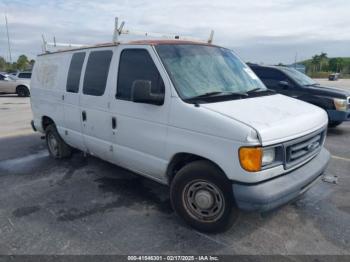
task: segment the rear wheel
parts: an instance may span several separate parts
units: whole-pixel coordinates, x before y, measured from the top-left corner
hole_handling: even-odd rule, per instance
[[[63,141],[63,140],[58,133],[56,127],[52,124],[47,127],[45,131],[46,135],[46,141],[48,149],[49,152],[52,157],[56,159],[67,158],[71,156],[72,152],[72,148]]]
[[[27,87],[23,86],[18,86],[16,90],[17,95],[20,97],[29,97],[30,95],[29,89]]]
[[[219,232],[228,229],[238,217],[239,211],[235,204],[232,189],[232,184],[218,168],[210,162],[201,160],[190,163],[181,169],[176,175],[171,185],[170,194],[172,205],[176,213],[190,225],[200,231],[207,232]]]
[[[328,127],[332,128],[336,127],[341,124],[342,124],[342,121],[330,121],[329,120]]]

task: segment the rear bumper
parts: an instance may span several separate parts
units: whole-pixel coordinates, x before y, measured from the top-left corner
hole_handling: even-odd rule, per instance
[[[289,173],[274,179],[254,185],[244,184],[233,184],[233,190],[236,202],[239,208],[246,211],[262,211],[260,212],[271,210],[287,203],[296,198],[301,194],[308,190],[311,186],[323,173],[326,168],[330,158],[329,152],[323,148],[318,155],[306,164],[299,168]]]
[[[350,110],[344,111],[331,110],[327,110],[328,115],[330,120],[333,121],[350,121]]]

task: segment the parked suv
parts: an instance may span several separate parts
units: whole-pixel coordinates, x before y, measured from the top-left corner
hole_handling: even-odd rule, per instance
[[[229,227],[238,216],[239,209],[250,211],[266,211],[280,206],[294,199],[307,190],[324,171],[331,155],[323,146],[326,134],[327,116],[324,109],[269,91],[248,66],[238,59],[232,51],[218,46],[178,40],[152,40],[99,46],[45,54],[38,56],[33,70],[31,103],[34,118],[32,124],[34,129],[46,134],[48,150],[53,158],[69,157],[75,148],[170,186],[170,196],[172,205],[177,214],[196,229],[209,232],[224,230]]]
[[[255,73],[264,83],[268,88],[276,91],[281,94],[302,100],[323,108],[327,112],[329,120],[329,127],[335,127],[339,125],[344,121],[350,121],[350,92],[343,90],[322,86],[306,75],[292,68],[280,66],[263,66],[254,64],[250,64],[251,68]]]
[[[25,80],[19,79],[17,77],[4,73],[0,73],[0,94],[16,94],[21,97],[25,97],[30,96],[30,84],[29,82]]]
[[[19,78],[22,79],[31,79],[31,71],[21,71],[22,72],[19,72],[15,75]]]

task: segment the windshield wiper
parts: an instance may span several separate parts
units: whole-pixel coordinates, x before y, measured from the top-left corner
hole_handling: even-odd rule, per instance
[[[201,95],[195,96],[188,99],[197,98],[203,98],[210,97],[218,95],[222,93],[222,91],[215,91],[211,92],[208,92]]]
[[[312,83],[314,84],[307,84],[303,86],[319,86],[321,84],[317,83]]]
[[[247,96],[249,95],[245,92],[240,92],[222,91],[212,91],[214,92],[209,92],[204,94],[192,97],[186,99],[187,101],[191,101],[203,98],[219,97],[224,96]]]
[[[247,94],[257,92],[255,91],[261,90],[265,90],[261,88],[255,88],[253,89],[252,89],[246,92]]]

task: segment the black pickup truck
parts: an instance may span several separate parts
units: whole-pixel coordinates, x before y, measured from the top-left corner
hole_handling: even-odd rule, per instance
[[[314,104],[326,110],[329,118],[329,127],[335,127],[339,125],[344,121],[350,121],[350,92],[344,90],[322,86],[306,75],[292,68],[280,66],[265,66],[254,64],[248,64],[255,73],[269,89],[275,90],[276,92]]]

